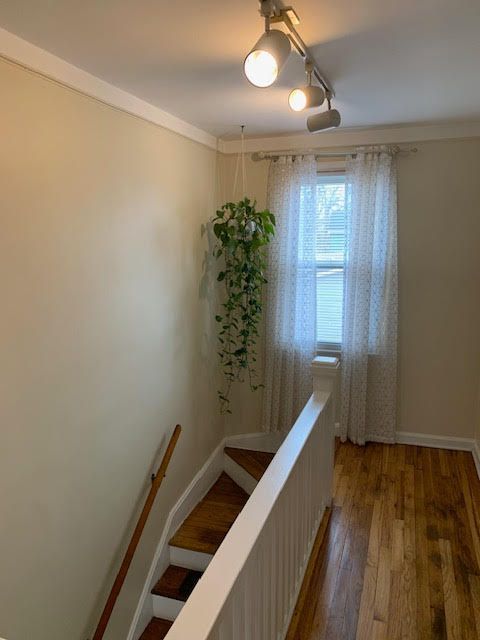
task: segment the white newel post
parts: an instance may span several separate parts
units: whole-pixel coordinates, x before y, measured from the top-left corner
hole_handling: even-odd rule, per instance
[[[334,357],[317,356],[312,360],[313,390],[314,396],[318,394],[331,393],[330,405],[330,409],[328,413],[328,431],[326,443],[328,449],[326,473],[324,477],[328,487],[329,504],[333,498],[333,483],[335,440],[335,418],[340,389],[339,390],[340,380],[339,372],[340,368],[340,362],[338,358]]]

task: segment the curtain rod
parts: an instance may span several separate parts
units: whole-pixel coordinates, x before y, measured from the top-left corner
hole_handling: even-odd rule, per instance
[[[315,150],[309,149],[301,151],[297,150],[273,152],[255,152],[251,154],[252,161],[259,161],[267,159],[271,159],[276,160],[280,157],[306,155],[315,154],[315,159],[330,158],[341,158],[356,154],[357,149],[345,149],[337,151],[333,151],[319,152]],[[397,145],[386,145],[389,149],[395,153],[409,154],[418,152],[418,148],[414,147],[408,148],[402,148]],[[367,149],[371,148],[375,149],[385,145],[369,146],[368,144]]]

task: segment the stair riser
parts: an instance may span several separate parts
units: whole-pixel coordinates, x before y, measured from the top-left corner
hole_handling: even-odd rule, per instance
[[[245,491],[250,495],[251,495],[258,483],[246,470],[234,461],[231,457],[224,453],[224,471]]]
[[[214,555],[190,550],[170,545],[170,563],[181,567],[204,572]]]
[[[184,605],[184,602],[162,596],[152,595],[153,611],[154,616],[160,618],[172,621],[174,621],[180,612]]]

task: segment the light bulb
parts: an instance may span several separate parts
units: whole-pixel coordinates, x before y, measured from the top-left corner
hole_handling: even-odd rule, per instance
[[[244,64],[245,73],[249,81],[254,85],[262,88],[267,87],[273,84],[277,78],[278,72],[277,62],[271,53],[261,50],[253,50],[247,57]]]
[[[305,93],[302,89],[297,88],[291,91],[289,95],[289,100],[288,98],[290,108],[294,111],[301,111],[305,108],[307,103],[307,99]]]

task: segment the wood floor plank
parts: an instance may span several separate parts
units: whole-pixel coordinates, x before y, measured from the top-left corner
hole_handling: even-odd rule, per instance
[[[429,585],[427,531],[427,524],[425,512],[425,505],[423,475],[422,471],[416,466],[414,472],[415,494],[415,545],[416,551],[415,560],[416,582],[416,602],[417,606],[416,615],[418,637],[422,640],[429,638],[431,631],[430,590]]]
[[[445,611],[447,635],[448,640],[461,640],[460,621],[460,615],[458,603],[453,564],[452,552],[450,542],[444,539],[440,539],[439,542],[443,580],[443,589],[445,605]]]
[[[429,592],[431,611],[431,618],[432,634],[440,639],[447,638],[443,589],[443,579],[441,567],[441,558],[439,544],[439,529],[442,525],[440,508],[436,501],[434,476],[432,470],[432,449],[422,448],[422,458],[425,500],[425,510],[427,522],[426,541],[428,558]]]
[[[387,623],[388,617],[390,598],[391,572],[392,557],[391,556],[391,549],[381,546],[379,554],[379,563],[377,575],[377,580],[374,607],[374,618],[379,621]]]
[[[349,568],[349,574],[345,573],[348,578],[348,585],[346,592],[344,622],[342,630],[342,637],[352,639],[356,637],[356,632],[363,588],[363,583],[368,551],[369,535],[373,510],[373,503],[368,499],[369,473],[370,464],[364,462],[362,465],[354,496],[354,503],[352,511],[351,522],[354,535],[350,537],[352,547],[347,558],[345,551],[342,560],[343,568]],[[367,451],[365,457],[367,458]]]
[[[367,563],[364,574],[363,581],[363,588],[361,598],[359,614],[356,630],[356,636],[357,640],[371,637],[373,630],[375,598],[377,581],[377,575],[378,567]]]
[[[372,636],[372,640],[387,640],[387,627],[386,623],[378,620],[373,620]]]
[[[459,608],[462,613],[460,617],[461,634],[464,639],[475,637],[476,632],[474,608],[469,579],[469,574],[478,573],[478,565],[464,496],[459,470],[463,468],[469,453],[459,451],[450,453],[453,454],[447,458],[452,480],[449,484],[449,496],[451,515],[450,519],[453,524],[451,531],[450,541],[455,579],[456,590]]]
[[[472,494],[472,487],[469,481],[466,469],[464,465],[459,465],[458,471],[460,479],[461,485],[469,527],[469,529],[472,541],[472,548],[476,561],[477,572],[478,570],[480,573],[480,522],[477,521],[474,505],[474,500]]]
[[[350,529],[350,521],[353,505],[355,490],[361,470],[361,457],[357,454],[356,447],[350,443],[346,443],[340,447],[340,452],[345,454],[341,458],[348,467],[348,478],[346,495],[341,507],[334,507],[326,538],[325,562],[320,565],[315,589],[311,591],[317,594],[314,610],[313,621],[311,627],[317,630],[319,640],[325,637],[328,620],[334,598],[347,536]],[[303,639],[308,637],[308,627],[305,625],[302,631],[303,635],[298,637]]]
[[[296,610],[297,630],[289,640],[480,640],[480,485],[471,454],[404,445],[368,444],[365,448],[346,443],[337,445],[335,471],[335,502],[320,550],[316,557],[301,610]]]
[[[412,465],[405,465],[404,480],[404,561],[402,575],[402,587],[404,591],[402,599],[404,603],[404,616],[402,622],[402,638],[410,640],[414,640],[417,636],[416,627],[417,600],[416,597],[416,567],[415,560],[416,556],[415,505],[414,469]]]
[[[469,576],[470,589],[472,597],[474,614],[475,618],[474,618],[477,636],[480,638],[480,576],[474,575]]]

